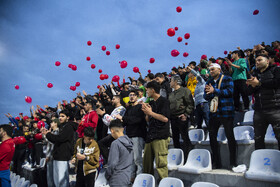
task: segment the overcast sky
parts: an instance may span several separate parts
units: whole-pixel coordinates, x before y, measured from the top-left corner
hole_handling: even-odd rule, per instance
[[[54,106],[63,99],[69,100],[75,97],[77,92],[84,90],[92,94],[97,91],[97,85],[110,82],[114,75],[138,77],[132,70],[136,65],[144,75],[150,69],[152,73],[163,72],[170,72],[171,67],[189,63],[193,60],[199,62],[201,54],[217,57],[224,56],[223,52],[233,50],[239,45],[242,49],[250,48],[262,42],[269,43],[276,40],[280,40],[279,23],[280,0],[274,0],[183,0],[85,0],[81,1],[59,0],[47,0],[43,1],[31,0],[0,0],[0,85],[1,89],[0,112],[0,123],[7,123],[8,121],[4,114],[9,112],[15,117],[21,112],[28,115],[30,106],[35,104]],[[175,26],[179,28],[174,37],[167,36],[167,29]],[[99,69],[109,75],[109,79],[104,81],[99,80]],[[82,84],[74,93],[69,87],[78,81]],[[185,33],[190,33],[190,38],[179,43],[177,37],[183,37]],[[181,54],[177,57],[171,57],[170,51],[176,48]],[[127,68],[121,69],[119,64],[120,60],[126,60],[128,64]],[[108,57],[100,47],[104,45],[111,53]],[[77,72],[68,68],[68,63],[77,65]],[[25,102],[25,96],[30,96],[33,100],[32,105]],[[177,5],[182,7],[182,13],[175,12]],[[151,57],[155,58],[155,64],[148,63]],[[58,68],[53,64],[59,60],[61,64]],[[93,46],[87,46],[88,39],[93,42]],[[182,57],[184,52],[189,52],[188,58]],[[257,15],[252,15],[255,9],[261,12]],[[47,83],[52,83],[54,88],[48,88]],[[94,70],[90,68],[91,64],[97,65]],[[115,44],[120,44],[120,49],[115,49]],[[91,56],[91,61],[86,61],[87,56]],[[19,85],[20,89],[16,90],[14,85]],[[184,45],[186,41],[189,45]]]

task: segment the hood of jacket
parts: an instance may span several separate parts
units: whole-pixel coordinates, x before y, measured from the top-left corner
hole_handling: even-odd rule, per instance
[[[132,142],[129,138],[129,137],[125,135],[118,138],[118,140],[126,147],[128,151],[132,151],[133,147],[133,143]]]

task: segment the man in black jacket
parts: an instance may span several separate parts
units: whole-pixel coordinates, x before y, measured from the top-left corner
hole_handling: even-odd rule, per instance
[[[64,187],[68,187],[69,185],[69,180],[68,163],[70,159],[71,161],[71,157],[73,154],[74,132],[76,131],[77,127],[76,123],[68,122],[68,121],[70,117],[70,114],[68,110],[62,110],[59,114],[59,119],[60,123],[59,130],[59,135],[57,135],[50,133],[51,130],[42,129],[42,132],[50,142],[54,143],[53,158],[53,175],[55,186]]]
[[[254,94],[255,100],[254,108],[255,110],[253,119],[255,135],[254,140],[255,138],[255,149],[264,149],[265,147],[264,139],[267,128],[271,123],[276,139],[277,137],[279,150],[280,150],[280,68],[275,66],[269,66],[269,61],[268,56],[264,55],[259,55],[256,59],[256,66],[257,70],[252,78],[247,80],[247,84],[249,85],[249,92]]]
[[[129,94],[129,104],[131,104],[127,107],[125,115],[122,117],[121,115],[117,115],[116,118],[121,120],[126,128],[126,135],[132,140],[133,144],[133,152],[134,164],[132,168],[132,179],[134,179],[137,175],[142,173],[143,167],[142,151],[143,151],[145,143],[145,139],[147,131],[146,127],[147,125],[144,112],[141,109],[142,105],[137,103],[137,97],[138,95],[136,90],[131,90]]]
[[[169,95],[172,91],[172,89],[171,89],[167,78],[167,81],[165,77],[162,73],[157,73],[155,76],[155,81],[159,83],[161,87],[160,90],[160,96],[161,96],[168,99]]]

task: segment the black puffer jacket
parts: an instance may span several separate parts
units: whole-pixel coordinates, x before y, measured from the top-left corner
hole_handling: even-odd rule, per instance
[[[249,90],[250,94],[254,94],[255,99],[255,103],[254,108],[257,111],[263,110],[261,111],[279,110],[280,108],[280,68],[275,66],[269,66],[264,72],[256,71],[254,75],[261,82],[261,86],[258,86],[254,88],[250,86],[249,85]]]

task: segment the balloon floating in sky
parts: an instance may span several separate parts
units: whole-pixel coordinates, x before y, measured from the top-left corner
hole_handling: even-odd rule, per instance
[[[128,63],[124,60],[120,62],[120,67],[122,68],[126,68],[128,64],[126,64]]]
[[[105,76],[105,79],[108,79],[109,78],[108,74],[103,75]]]
[[[74,71],[78,70],[77,69],[77,66],[76,65],[72,65],[71,69]]]
[[[97,87],[99,90],[100,86],[100,85],[98,85]]]
[[[72,64],[69,64],[68,67],[71,68],[72,68]]]
[[[94,69],[95,69],[96,65],[95,67],[95,64],[91,64],[91,68]]]
[[[189,54],[186,52],[184,52],[183,55],[185,57],[187,57]]]
[[[70,90],[75,91],[76,90],[76,86],[70,86]]]
[[[89,61],[92,59],[88,56],[87,58],[86,56],[86,60]]]
[[[133,70],[133,72],[138,73],[139,72],[139,68],[138,67],[134,67]]]
[[[188,33],[187,32],[184,36],[185,39],[189,39],[190,38],[190,34]]]
[[[101,73],[102,73],[102,69],[99,69],[98,72]]]
[[[169,28],[167,31],[167,35],[171,37],[175,35],[175,30],[173,28]]]
[[[178,31],[178,27],[175,27],[174,30],[177,31]]]
[[[106,51],[106,55],[109,56],[110,55],[110,51]]]
[[[179,14],[182,10],[182,9],[179,5],[176,9],[176,10]]]
[[[100,75],[100,80],[104,80],[105,79],[105,75],[103,74]]]
[[[174,57],[176,57],[180,54],[178,50],[175,49],[171,51],[171,55]]]
[[[61,62],[57,61],[55,63],[56,66],[60,66],[61,64]]]
[[[47,86],[48,88],[52,88],[53,86],[53,84],[52,83],[48,83]]]
[[[113,82],[119,82],[120,78],[118,75],[115,75],[112,79]]]
[[[151,70],[148,70],[148,73],[151,73]]]
[[[182,42],[183,38],[182,40],[182,37],[178,37],[177,40],[178,42]]]
[[[80,82],[76,82],[75,86],[78,87],[80,86]]]
[[[40,121],[42,120],[38,121],[37,125],[38,129],[42,129],[40,128],[45,127],[45,125],[44,121]]]
[[[253,15],[255,15],[259,14],[259,10],[255,9],[257,10],[254,10]]]
[[[107,47],[103,46],[100,48],[104,51],[107,49],[105,48]]]
[[[20,118],[19,117],[15,117],[16,120],[20,120]]]
[[[226,51],[224,51],[224,53],[226,56],[228,52]]]
[[[185,45],[188,45],[188,42],[186,42]]]
[[[207,59],[207,55],[203,55],[202,54],[201,59]]]
[[[119,49],[120,47],[120,45],[118,44],[116,44],[116,49]]]
[[[19,88],[19,86],[17,85],[15,85],[15,89],[18,90]]]
[[[23,119],[25,121],[30,118],[28,116],[24,116]]]
[[[25,96],[25,100],[27,103],[31,103],[32,102],[32,98],[29,96]]]
[[[154,63],[155,61],[155,59],[154,58],[150,58],[150,63]]]
[[[91,46],[92,44],[91,40],[90,42],[89,40],[87,43],[88,46]]]

